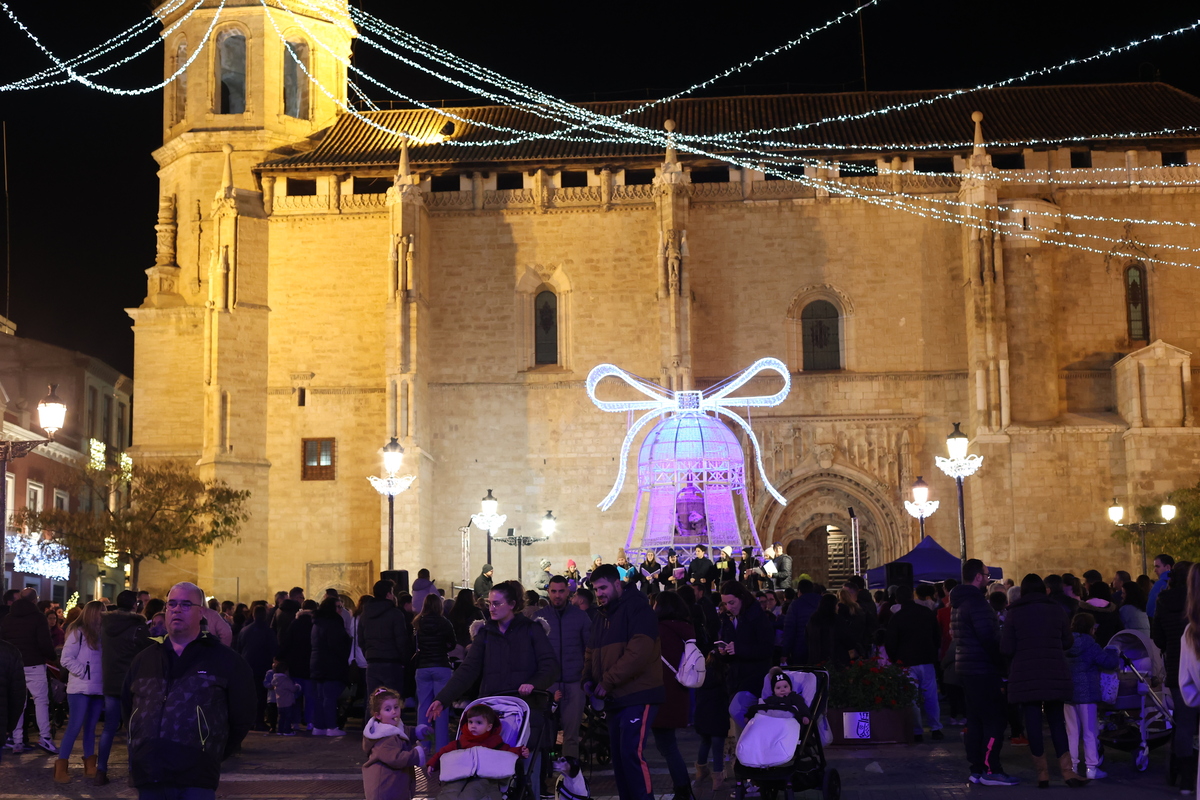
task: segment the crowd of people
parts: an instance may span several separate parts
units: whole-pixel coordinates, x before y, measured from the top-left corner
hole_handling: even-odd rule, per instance
[[[126,590],[112,604],[96,600],[64,612],[29,589],[9,592],[0,608],[0,709],[15,754],[32,745],[55,755],[53,781],[70,783],[69,759],[78,739],[86,778],[105,785],[114,735],[125,728],[132,781],[142,798],[214,799],[222,763],[252,729],[278,735],[343,736],[346,718],[363,718],[364,784],[368,799],[409,800],[422,769],[442,798],[500,797],[496,780],[440,773],[453,754],[479,747],[491,758],[520,760],[519,773],[537,796],[552,756],[580,759],[582,721],[602,719],[606,741],[621,798],[648,800],[655,795],[644,754],[649,739],[668,763],[674,800],[688,800],[699,783],[720,791],[729,781],[726,756],[771,676],[771,704],[813,716],[779,666],[814,665],[835,672],[863,659],[900,665],[915,688],[914,741],[944,740],[944,724],[961,729],[972,784],[1018,785],[1002,766],[1004,744],[1028,748],[1039,786],[1049,785],[1046,729],[1065,784],[1076,788],[1104,776],[1098,729],[1102,674],[1117,669],[1117,652],[1104,646],[1118,631],[1135,630],[1153,639],[1163,653],[1175,724],[1168,778],[1184,792],[1194,791],[1200,676],[1200,568],[1162,554],[1154,560],[1156,577],[1027,574],[1018,585],[993,581],[982,561],[967,560],[959,580],[869,592],[858,575],[830,588],[794,571],[782,548],[772,547],[759,560],[749,548],[737,559],[727,547],[713,560],[698,546],[685,567],[672,550],[661,563],[651,552],[635,568],[621,551],[613,565],[597,555],[585,573],[569,560],[560,573],[544,558],[532,590],[513,580],[494,582],[494,569],[486,564],[473,587],[446,594],[423,568],[407,593],[383,579],[356,602],[330,588],[318,603],[299,588],[247,605],[216,601],[188,582],[174,585],[164,600]],[[496,710],[479,704],[457,719],[470,700],[504,695],[522,696],[531,708],[529,742],[522,748],[503,743]],[[683,682],[684,663],[694,649],[704,658],[703,683]],[[699,750],[685,758],[677,733],[689,727],[699,736]],[[32,703],[36,730],[27,736],[24,711]],[[51,714],[66,718],[57,745]],[[402,723],[407,708],[417,726]]]

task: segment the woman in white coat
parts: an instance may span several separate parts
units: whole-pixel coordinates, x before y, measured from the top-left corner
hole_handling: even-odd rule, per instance
[[[1181,640],[1179,670],[1179,689],[1184,702],[1189,706],[1195,707],[1200,706],[1200,563],[1191,565],[1188,573],[1185,612],[1187,624]],[[1185,794],[1190,789],[1200,788],[1200,778],[1197,778],[1198,787],[1186,786],[1181,787]],[[1190,771],[1193,776],[1197,775],[1194,765]],[[1196,731],[1191,731],[1189,735],[1195,735]]]
[[[81,615],[68,628],[61,656],[61,666],[69,672],[67,691],[69,717],[55,764],[54,779],[58,784],[71,782],[67,767],[76,737],[82,732],[85,775],[94,776],[96,771],[95,732],[104,704],[101,663],[101,619],[106,607],[103,601],[95,600],[86,604]]]

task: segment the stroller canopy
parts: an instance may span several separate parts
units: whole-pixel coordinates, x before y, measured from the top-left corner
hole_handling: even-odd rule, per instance
[[[961,576],[961,565],[960,558],[941,547],[932,536],[928,536],[909,552],[894,560],[912,564],[914,581],[919,582],[932,583],[952,579],[958,580]],[[869,570],[866,575],[869,588],[876,589],[885,589],[885,566],[880,566]],[[1001,568],[989,566],[988,570],[992,579],[1004,578]]]

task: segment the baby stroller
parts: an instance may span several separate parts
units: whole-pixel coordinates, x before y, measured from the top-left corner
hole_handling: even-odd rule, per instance
[[[783,670],[792,682],[793,690],[801,694],[812,711],[809,724],[801,724],[802,715],[779,709],[771,709],[761,704],[753,706],[748,710],[756,713],[748,721],[738,741],[733,768],[736,800],[744,800],[748,780],[760,789],[763,800],[774,800],[782,788],[785,800],[794,800],[795,793],[813,789],[822,790],[824,800],[839,800],[841,786],[839,772],[827,765],[820,733],[820,724],[828,701],[829,679],[827,671],[808,668]],[[760,698],[765,699],[772,694],[772,673],[767,673]]]
[[[599,709],[589,700],[585,705],[580,734],[580,759],[593,768],[608,765],[611,761],[611,757],[607,721],[602,703]]]
[[[1101,705],[1101,724],[1098,736],[1103,744],[1127,752],[1136,752],[1133,763],[1140,772],[1148,768],[1150,750],[1170,740],[1172,736],[1172,714],[1162,688],[1166,673],[1160,651],[1147,635],[1135,630],[1124,630],[1114,635],[1105,647],[1117,650],[1120,658],[1115,683],[1107,676],[1101,677],[1108,685],[1104,701]]]
[[[451,752],[442,756],[440,780],[444,782],[475,776],[498,782],[504,797],[510,800],[516,799],[517,772],[521,764],[515,754],[505,751],[470,748]],[[500,720],[501,735],[505,743],[514,747],[524,747],[529,743],[531,710],[525,700],[517,696],[497,695],[478,699],[469,703],[463,711],[459,721],[459,729],[465,731],[468,715],[472,707],[479,705],[487,705],[495,711]],[[527,780],[522,783],[527,789],[533,785]],[[532,759],[527,759],[524,768],[528,770]]]

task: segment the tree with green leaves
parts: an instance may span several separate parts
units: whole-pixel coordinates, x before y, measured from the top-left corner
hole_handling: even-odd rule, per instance
[[[1149,560],[1159,553],[1169,554],[1176,560],[1200,561],[1200,481],[1194,486],[1170,492],[1163,501],[1175,505],[1177,509],[1175,519],[1168,524],[1148,526],[1146,533],[1146,548]],[[1156,522],[1161,521],[1161,505],[1145,505],[1137,508],[1130,523],[1144,521]],[[1140,536],[1135,527],[1120,527],[1115,530],[1114,535],[1118,540],[1140,547]]]
[[[130,562],[132,588],[137,591],[141,562],[150,556],[164,562],[170,557],[184,553],[199,554],[217,544],[238,540],[241,526],[249,517],[246,504],[251,492],[233,489],[222,480],[205,481],[196,476],[193,469],[181,462],[166,462],[137,467],[127,462],[115,466],[94,464],[75,474],[73,494],[81,499],[78,510],[21,508],[13,517],[16,525],[44,533],[40,541],[45,547],[65,547],[75,560],[117,555]]]

